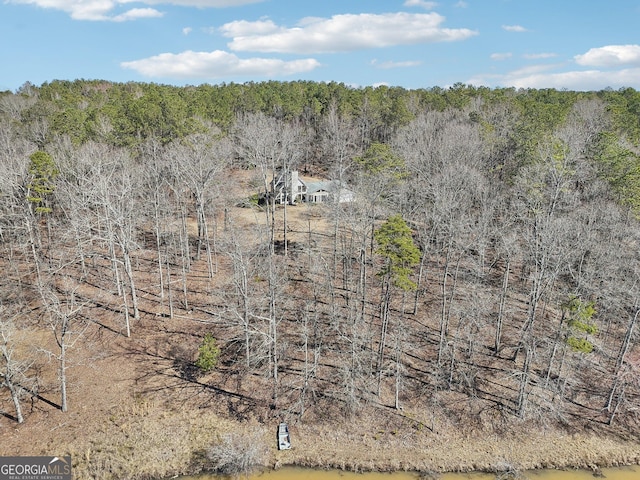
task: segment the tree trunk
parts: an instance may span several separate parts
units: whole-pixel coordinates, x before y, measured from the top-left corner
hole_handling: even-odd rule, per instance
[[[551,356],[550,356],[546,375],[545,380],[544,388],[547,388],[548,386],[555,358],[559,344],[561,338],[563,337],[562,332],[566,315],[566,313],[563,309],[558,327],[554,341]]]
[[[640,309],[636,308],[634,315],[629,323],[628,327],[619,352],[616,361],[613,378],[613,382],[608,397],[608,401],[605,408],[609,414],[608,424],[611,425],[617,412],[624,390],[624,384],[620,385],[620,375],[624,362],[625,357],[631,344],[631,340],[633,335],[633,331],[640,313]],[[613,409],[612,407],[618,388],[620,391],[617,396],[617,400]]]
[[[389,322],[390,306],[390,279],[388,275],[384,279],[383,283],[382,302],[380,308],[381,329],[380,340],[378,347],[378,352],[376,368],[377,376],[377,395],[380,395],[381,382],[384,363],[384,353],[386,346],[386,340]]]
[[[66,362],[66,338],[65,340],[66,333],[62,333],[60,337],[59,348],[60,346],[60,357],[59,374],[60,378],[61,400],[61,412],[67,412],[68,408],[67,397],[67,386],[66,371],[67,367]]]
[[[289,199],[289,193],[287,188],[285,195],[285,200],[283,206],[283,253],[284,257],[288,257],[288,234],[287,230],[288,224],[288,219],[287,215]]]
[[[510,260],[511,259],[507,258],[500,297],[499,302],[499,309],[496,323],[496,327],[494,345],[494,349],[496,354],[500,353],[501,345],[501,341],[505,308],[507,291],[509,283],[510,267]]]
[[[202,247],[205,240],[206,224],[206,220],[204,210],[204,206],[202,198],[202,194],[199,192],[194,192],[193,194],[195,198],[195,206],[197,221],[197,239],[196,260],[200,260]]]
[[[160,217],[158,205],[159,202],[157,198],[157,190],[154,195],[154,229],[156,245],[157,261],[158,265],[159,285],[159,290],[160,302],[163,306],[164,300],[165,291],[164,284],[164,273],[163,275],[164,266],[162,258],[161,247],[161,240]]]
[[[130,319],[130,315],[128,302],[126,293],[123,288],[122,291],[123,308],[125,320],[126,338],[130,338],[131,334]]]
[[[396,410],[400,410],[400,405],[399,398],[401,387],[402,360],[402,343],[399,338],[396,338],[396,356],[395,361],[396,365],[395,378],[395,385],[394,406]]]
[[[165,260],[166,266],[167,290],[169,309],[169,316],[172,320],[174,317],[174,308],[173,295],[171,273],[171,267],[168,253],[166,245],[165,247]]]
[[[450,237],[447,250],[442,278],[441,289],[442,298],[441,303],[439,334],[439,343],[437,361],[438,365],[441,366],[443,358],[445,346],[447,342],[448,328],[448,324],[450,316],[451,304],[453,300],[453,292],[448,292],[447,287],[448,279],[451,274],[450,269],[452,245],[452,240]]]
[[[422,253],[421,259],[419,267],[418,277],[416,283],[416,288],[414,298],[413,315],[417,315],[418,311],[418,304],[420,296],[420,292],[423,276],[424,274],[426,282],[425,265],[427,257],[426,249]]]
[[[526,398],[527,396],[526,391],[529,384],[530,365],[532,357],[532,351],[529,345],[524,345],[525,355],[521,377],[518,395],[517,404],[517,410],[518,416],[522,418],[526,410]]]
[[[140,314],[139,309],[137,293],[131,259],[127,246],[122,246],[125,270],[127,277],[129,285],[132,302],[134,317],[136,320],[140,318]]]
[[[0,352],[4,360],[5,365],[4,380],[4,384],[9,389],[16,414],[16,421],[19,423],[23,423],[24,419],[20,402],[20,387],[14,383],[13,377],[15,373],[13,366],[14,362],[8,348],[6,343],[0,345]],[[4,342],[7,342],[6,338]]]
[[[12,381],[5,379],[5,384],[8,388],[13,402],[16,414],[16,419],[17,423],[23,423],[24,419],[20,402],[19,391],[20,390],[18,386],[14,385]]]

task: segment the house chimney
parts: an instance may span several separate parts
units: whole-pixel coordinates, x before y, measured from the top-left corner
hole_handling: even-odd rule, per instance
[[[290,174],[290,182],[289,186],[290,194],[290,199],[291,203],[295,203],[297,199],[298,195],[297,187],[299,182],[298,174],[298,170],[292,170]]]

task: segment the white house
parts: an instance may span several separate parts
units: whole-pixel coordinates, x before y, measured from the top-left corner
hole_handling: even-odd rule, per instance
[[[298,171],[295,170],[286,172],[280,171],[274,177],[271,183],[271,195],[276,197],[275,198],[276,203],[281,204],[287,203],[292,204],[302,201],[303,197],[307,192],[307,187],[305,182],[299,178]]]
[[[307,183],[307,192],[303,197],[303,201],[311,203],[318,203],[331,202],[344,203],[353,202],[355,198],[354,192],[349,189],[338,181],[320,181]]]
[[[343,203],[353,202],[355,198],[355,193],[344,184],[337,180],[323,181],[307,182],[300,178],[297,171],[296,170],[285,173],[283,172],[278,172],[271,183],[271,195],[275,197],[276,203],[283,204],[295,204],[299,202],[316,203],[334,202]]]

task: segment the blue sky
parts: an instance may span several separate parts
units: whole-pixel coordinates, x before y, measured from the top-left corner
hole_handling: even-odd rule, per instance
[[[276,80],[338,81],[355,87],[384,84],[409,88],[447,87],[457,82],[492,87],[547,88],[582,90],[629,87],[640,89],[640,0],[199,0],[4,0],[0,7],[0,90],[15,90],[26,81],[39,85],[52,80],[101,79],[120,82],[139,81],[179,85]]]

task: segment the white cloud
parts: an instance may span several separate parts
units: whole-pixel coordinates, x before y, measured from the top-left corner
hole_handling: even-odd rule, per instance
[[[512,57],[512,53],[504,52],[506,53],[495,53],[490,55],[491,60],[499,61],[506,60]]]
[[[279,27],[271,20],[266,19],[258,21],[252,22],[243,20],[230,22],[222,26],[220,30],[225,37],[239,37],[249,35],[267,35],[284,30]]]
[[[503,25],[502,28],[507,31],[512,32],[524,32],[528,31],[526,28],[520,25]]]
[[[229,48],[236,51],[246,51],[292,53],[302,54],[343,52],[363,49],[437,42],[458,41],[477,35],[477,32],[467,29],[451,29],[440,27],[445,18],[436,13],[422,14],[413,14],[401,12],[382,14],[352,14],[336,15],[330,18],[309,17],[304,19],[294,28],[279,27],[269,21],[262,20],[257,22],[232,22],[223,26],[221,30],[225,36],[232,37]],[[259,30],[257,34],[251,30],[254,25]],[[259,33],[267,27],[273,31]]]
[[[372,60],[371,65],[377,68],[382,69],[404,68],[411,67],[415,67],[420,65],[423,63],[420,61],[391,61],[379,62],[376,60]]]
[[[153,18],[162,17],[164,14],[152,8],[136,8],[128,11],[122,14],[112,17],[111,20],[117,22],[134,20],[142,18]]]
[[[553,53],[536,53],[534,54],[525,54],[524,53],[523,58],[531,60],[542,59],[552,58],[557,57],[557,54]]]
[[[616,71],[584,70],[576,70],[560,72],[554,72],[560,65],[537,65],[516,70],[503,75],[479,75],[471,79],[467,83],[473,85],[480,85],[492,87],[508,87],[541,89],[546,88],[565,89],[577,91],[596,91],[610,87],[615,89],[625,87],[640,88],[640,68],[623,69]]]
[[[579,65],[601,67],[613,67],[625,65],[640,65],[640,45],[610,45],[598,48],[593,48],[584,54],[575,56],[574,59]]]
[[[202,8],[220,8],[235,7],[250,4],[262,2],[266,0],[139,0],[149,4],[168,4],[182,6],[192,6]],[[119,0],[125,2],[134,0]]]
[[[457,4],[453,5],[458,8],[466,8],[468,7],[468,3],[466,1],[462,0],[459,1],[455,3]]]
[[[562,67],[560,65],[544,64],[540,64],[538,65],[531,65],[527,66],[514,70],[508,74],[510,77],[514,78],[532,76],[541,75],[545,72],[549,72],[556,68]]]
[[[185,36],[190,34],[192,31],[193,30],[192,27],[184,27],[182,30],[182,32]]]
[[[312,58],[287,61],[278,59],[260,58],[241,59],[234,54],[223,51],[218,50],[211,52],[202,52],[186,51],[178,54],[166,53],[144,59],[120,63],[121,67],[134,70],[140,74],[149,77],[176,78],[202,78],[206,79],[221,78],[232,76],[254,76],[277,77],[312,71],[320,66],[319,62]]]
[[[406,0],[403,5],[407,7],[420,7],[425,9],[430,10],[434,8],[438,5],[438,3],[434,1],[420,0]]]
[[[92,0],[76,2],[72,0],[16,0],[16,3],[32,4],[43,8],[47,8],[64,11],[70,14],[71,18],[78,20],[89,20],[98,21],[113,20],[108,15],[117,5],[115,1],[107,0]]]
[[[530,75],[528,76],[512,78],[510,84],[518,88],[554,88],[559,89],[563,88],[582,91],[587,90],[601,90],[608,87],[615,88],[627,87],[640,88],[640,68],[626,69],[613,72],[595,70],[579,71],[572,71],[557,73]]]
[[[162,16],[161,12],[151,8],[136,8],[121,14],[113,15],[113,10],[122,5],[131,2],[131,0],[9,0],[10,3],[35,5],[42,8],[47,8],[64,11],[76,20],[103,21],[120,21]],[[265,0],[139,0],[142,4],[151,5],[169,5],[192,6],[203,8],[217,8],[230,7],[261,2]]]

